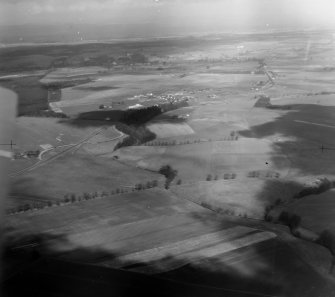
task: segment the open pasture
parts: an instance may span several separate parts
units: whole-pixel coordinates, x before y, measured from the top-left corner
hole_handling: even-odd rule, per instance
[[[185,182],[204,181],[209,173],[213,176],[217,175],[222,179],[225,173],[233,173],[237,174],[237,178],[246,177],[250,171],[273,171],[278,172],[281,177],[286,176],[290,167],[290,163],[286,156],[279,153],[275,155],[273,153],[272,143],[268,141],[243,138],[236,141],[218,141],[195,143],[162,147],[153,147],[149,146],[122,148],[111,154],[114,156],[118,156],[119,160],[133,166],[156,171],[163,165],[169,165],[178,171],[178,178]],[[276,159],[276,162],[272,162],[271,159]]]
[[[297,184],[290,183],[286,180],[278,180],[250,178],[245,178],[209,181],[205,181],[194,183],[184,184],[172,187],[171,190],[174,194],[204,206],[220,213],[263,220],[266,207],[274,204],[280,199],[281,202],[286,201],[291,201],[294,194],[300,191],[303,188]]]
[[[82,138],[83,138],[93,132],[95,128],[88,127],[83,128],[70,125],[66,123],[66,120],[62,120],[53,118],[43,118],[25,117],[21,117],[17,119],[17,125],[18,129],[16,142],[17,146],[16,147],[21,150],[38,149],[41,144],[51,144],[52,146],[56,146],[74,143],[78,142]]]
[[[184,135],[189,135],[194,134],[194,132],[190,126],[185,123],[177,123],[151,122],[151,123],[147,125],[147,127],[151,132],[155,133],[158,138],[165,138]]]
[[[17,195],[25,195],[43,197],[47,200],[56,200],[63,199],[64,195],[73,193],[77,195],[81,195],[85,192],[105,191],[110,192],[119,188],[128,189],[134,187],[138,183],[145,183],[155,180],[162,181],[163,177],[161,175],[139,169],[108,159],[92,156],[80,150],[70,152],[47,164],[34,169],[12,179],[12,184],[11,191]]]

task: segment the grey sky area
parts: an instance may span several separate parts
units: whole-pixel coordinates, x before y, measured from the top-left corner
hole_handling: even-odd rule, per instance
[[[263,26],[335,26],[335,1],[331,0],[0,0],[1,23],[9,25],[17,24],[34,23],[42,24],[47,23],[92,23],[96,24],[131,23],[157,23],[164,26],[188,25],[224,28]]]

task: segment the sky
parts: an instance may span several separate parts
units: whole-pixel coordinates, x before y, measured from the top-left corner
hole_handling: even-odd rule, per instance
[[[79,23],[94,24],[124,24],[151,23],[166,27],[171,26],[217,27],[219,29],[231,29],[243,27],[266,27],[305,26],[330,26],[335,27],[335,0],[0,0],[0,25],[37,24]]]

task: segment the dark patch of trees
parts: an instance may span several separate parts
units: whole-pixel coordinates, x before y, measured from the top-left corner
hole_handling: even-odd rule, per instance
[[[104,120],[108,119],[108,121],[113,122],[119,122],[123,123],[127,125],[133,125],[138,126],[142,125],[150,120],[156,116],[162,113],[161,109],[157,106],[146,107],[148,108],[136,109],[129,109],[124,111],[122,110],[104,110],[94,111],[82,113],[79,115],[78,119],[92,120]]]
[[[133,109],[124,111],[120,110],[111,110],[105,111],[105,110],[90,112],[82,113],[77,119],[94,120],[104,120],[108,119],[112,123],[117,122],[115,126],[119,130],[128,135],[128,136],[119,142],[116,146],[114,150],[116,150],[122,147],[135,145],[139,145],[152,140],[157,136],[149,130],[143,126],[146,122],[168,110],[176,109],[182,106],[188,105],[186,101],[185,102],[169,103],[163,104],[164,108],[160,106],[153,106],[145,108],[137,109]]]
[[[120,141],[117,144],[114,148],[114,151],[122,147],[130,146],[134,145],[138,145],[152,140],[155,139],[156,135],[144,126],[140,126],[138,127],[134,126],[130,126],[119,123],[118,122],[115,126],[118,130],[128,135],[128,136],[124,138]]]
[[[317,243],[318,243],[329,249],[333,256],[335,256],[335,234],[329,230],[325,229],[327,230],[322,231],[317,241]]]
[[[301,218],[300,216],[296,214],[292,214],[286,211],[282,211],[280,215],[279,216],[278,220],[284,224],[288,226],[289,226],[290,229],[293,230],[299,227],[301,222]]]
[[[147,122],[156,116],[160,115],[162,112],[161,108],[157,106],[153,106],[149,107],[140,109],[134,109],[125,111],[121,119],[121,121],[129,125],[139,125],[143,124]]]
[[[165,184],[165,188],[168,189],[170,185],[170,184],[177,175],[178,173],[178,171],[173,169],[170,165],[164,165],[159,169],[159,173],[165,176],[166,179]]]

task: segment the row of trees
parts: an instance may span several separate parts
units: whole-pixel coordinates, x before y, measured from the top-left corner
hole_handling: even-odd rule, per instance
[[[221,207],[215,206],[213,206],[206,202],[202,202],[199,204],[203,207],[211,210],[221,214],[233,216],[237,216],[241,217],[248,218],[248,217],[247,213],[235,213],[237,212],[233,209],[228,209],[230,208],[225,209]]]
[[[226,173],[223,175],[223,179],[227,180],[228,179],[235,179],[237,175],[234,173]],[[206,181],[218,180],[219,178],[219,176],[217,175],[208,174],[206,178]]]
[[[199,143],[212,142],[212,139],[204,140],[196,139],[194,140],[176,141],[177,140],[165,141],[155,141],[147,142],[142,145],[146,146],[169,146],[184,145],[195,144]],[[213,140],[216,141],[236,141],[240,138],[237,136],[233,136],[235,137],[229,136],[226,137],[221,139]]]
[[[47,201],[49,202],[41,203],[31,203],[33,204],[25,203],[27,204],[17,206],[17,207],[6,210],[6,213],[10,215],[11,214],[19,213],[28,211],[33,210],[43,209],[47,207],[51,207],[58,203],[59,203],[60,206],[60,201],[57,201],[56,203],[52,201]]]
[[[78,202],[82,201],[108,197],[115,195],[142,190],[158,187],[158,183],[157,179],[152,181],[149,181],[145,183],[140,183],[136,184],[133,188],[117,188],[109,192],[105,191],[88,193],[90,192],[84,192],[81,196],[74,193],[65,194],[62,200],[54,201],[49,201],[41,203],[33,203],[31,204],[27,203],[23,205],[17,206],[16,208],[8,209],[6,214],[14,214],[28,211],[35,210],[43,209],[49,207],[60,206],[66,204]]]
[[[156,180],[152,181],[148,181],[147,183],[139,183],[135,185],[135,190],[143,190],[153,188],[158,186],[158,181]]]
[[[173,140],[171,141],[159,141],[149,142],[142,144],[145,146],[173,146],[180,145],[193,144],[197,143],[204,142],[203,140],[193,140],[179,141]]]
[[[247,176],[251,178],[256,178],[261,177],[262,173],[261,171],[250,171]],[[278,178],[280,177],[280,173],[276,172],[266,172],[265,176],[262,177],[271,178]]]
[[[301,223],[301,218],[300,216],[296,214],[292,214],[286,211],[282,211],[279,216],[278,218],[279,222],[280,222],[288,226],[289,226],[290,229],[293,230],[299,227]]]

